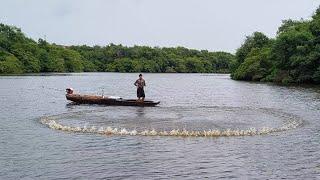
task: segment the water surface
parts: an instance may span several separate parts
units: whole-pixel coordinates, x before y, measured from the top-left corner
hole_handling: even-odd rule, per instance
[[[153,179],[158,178],[183,179],[210,178],[291,179],[317,179],[320,174],[320,91],[319,87],[280,86],[269,84],[232,81],[228,75],[212,74],[144,74],[147,84],[146,93],[147,99],[160,100],[161,104],[157,107],[114,107],[90,105],[69,105],[64,96],[64,88],[73,87],[78,93],[120,96],[124,98],[135,98],[134,82],[138,74],[104,73],[81,73],[45,76],[8,76],[0,77],[0,119],[1,123],[0,150],[0,179],[52,179],[61,178],[100,179],[106,178]]]

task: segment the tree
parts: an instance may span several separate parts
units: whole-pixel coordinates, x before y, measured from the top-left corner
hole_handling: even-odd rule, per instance
[[[236,70],[232,75],[233,80],[234,79],[243,80],[248,80],[259,81],[264,79],[269,72],[269,70],[271,66],[270,57],[271,49],[267,47],[260,49],[256,48],[251,51],[247,56],[245,60]]]
[[[209,52],[206,50],[199,51],[194,49],[188,49],[183,47],[169,48],[165,48],[142,46],[127,47],[127,46],[111,44],[104,46],[94,46],[92,47],[84,45],[80,46],[63,46],[49,43],[40,38],[37,42],[25,36],[19,28],[0,24],[0,50],[15,58],[18,63],[13,63],[22,70],[13,72],[31,72],[35,73],[40,72],[80,72],[84,71],[89,72],[93,71],[130,72],[219,72],[228,72],[234,59],[234,55],[222,52]],[[2,62],[2,69],[8,69],[8,62],[14,62],[11,60],[6,63]]]
[[[231,77],[235,79],[246,80],[252,80],[269,81],[285,83],[314,83],[319,84],[320,71],[319,73],[320,65],[320,8],[318,8],[310,20],[285,20],[279,28],[278,33],[275,39],[272,39],[267,42],[263,36],[259,35],[260,38],[254,38],[255,35],[249,36],[241,47],[236,51],[236,63],[231,66],[232,73]]]
[[[261,48],[268,44],[270,42],[268,37],[262,33],[260,32],[254,32],[251,36],[247,36],[244,43],[241,46],[237,51],[236,54],[236,60],[238,65],[239,65],[244,62],[244,61],[247,56],[251,51],[254,48]]]
[[[200,72],[201,73],[205,72],[205,69],[203,64],[199,59],[195,58],[187,58],[186,61],[186,68],[187,72],[192,73]]]
[[[83,66],[83,62],[82,58],[78,52],[72,50],[66,49],[64,49],[60,52],[62,52],[61,56],[63,57],[65,66],[67,72],[82,72],[84,68]]]
[[[6,74],[15,73],[13,74],[18,74],[23,72],[22,65],[15,56],[8,54],[2,51],[0,51],[0,73]]]

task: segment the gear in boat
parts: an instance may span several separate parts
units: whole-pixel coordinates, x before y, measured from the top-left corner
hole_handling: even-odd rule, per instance
[[[123,99],[119,97],[111,96],[105,96],[87,95],[73,94],[73,89],[71,88],[67,88],[66,90],[67,94],[66,95],[66,99],[72,101],[76,103],[83,104],[97,104],[115,106],[155,106],[159,104],[160,102],[161,101],[154,102],[156,101],[148,101],[144,100],[144,101],[133,99]]]

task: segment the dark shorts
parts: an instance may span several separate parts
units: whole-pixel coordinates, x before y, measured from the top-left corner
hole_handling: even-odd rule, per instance
[[[145,97],[145,93],[143,88],[137,88],[137,97],[139,98],[143,97],[144,98]]]

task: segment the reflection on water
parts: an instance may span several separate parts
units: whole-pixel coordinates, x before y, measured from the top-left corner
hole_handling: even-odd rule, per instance
[[[136,110],[136,114],[138,118],[143,118],[143,117],[145,114],[144,110],[146,109],[143,107],[137,107]]]
[[[201,179],[205,178],[216,179],[220,178],[255,179],[315,179],[319,177],[320,141],[320,104],[319,87],[278,86],[273,84],[240,82],[231,80],[228,75],[205,74],[144,74],[148,84],[147,97],[153,100],[161,100],[160,106],[155,108],[133,107],[114,107],[94,105],[74,105],[66,101],[64,91],[65,87],[73,87],[77,92],[85,94],[100,94],[102,88],[105,95],[112,95],[127,98],[135,97],[135,88],[132,84],[137,74],[99,73],[81,73],[62,76],[6,76],[0,78],[0,130],[1,134],[0,139],[0,179],[112,179]]]

